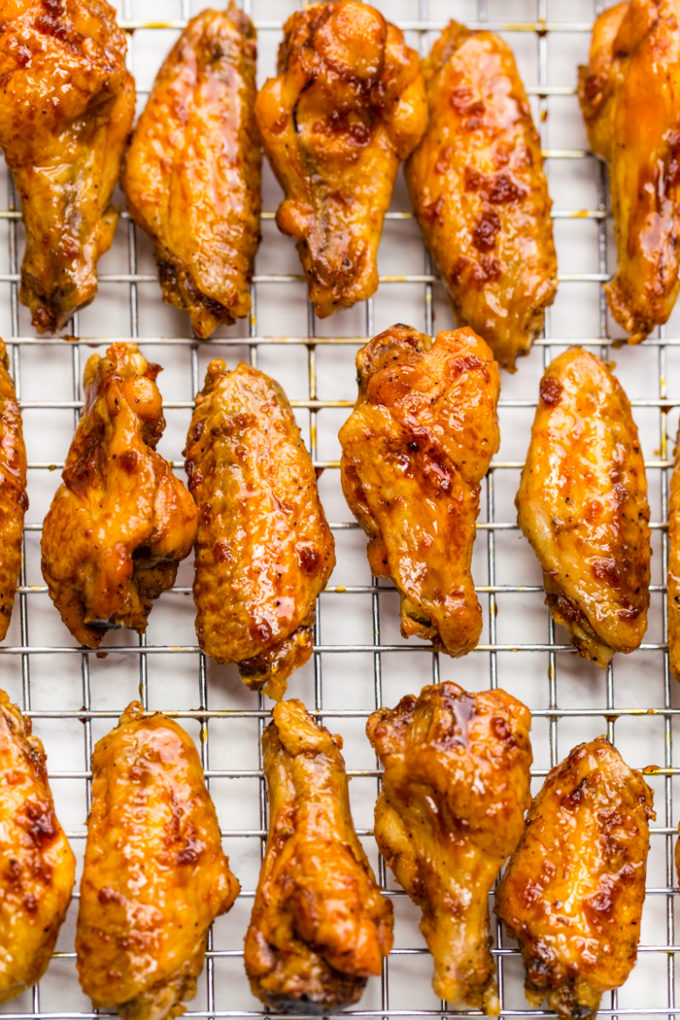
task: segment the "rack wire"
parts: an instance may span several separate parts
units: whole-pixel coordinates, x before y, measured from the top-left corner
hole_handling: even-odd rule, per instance
[[[396,947],[350,1017],[407,1017],[452,1015],[430,990],[431,963],[417,928],[418,913],[388,874],[372,840],[372,813],[381,771],[362,732],[369,712],[429,683],[451,678],[472,690],[501,686],[526,701],[533,713],[534,788],[575,743],[604,731],[634,767],[644,767],[657,803],[638,965],[624,988],[603,998],[601,1016],[676,1016],[676,962],[674,838],[677,815],[673,796],[680,773],[672,745],[680,703],[668,666],[665,624],[666,521],[672,446],[669,436],[680,404],[680,313],[638,348],[613,352],[619,333],[609,319],[601,287],[613,267],[606,170],[588,151],[575,97],[575,64],[586,57],[592,21],[602,4],[589,0],[394,0],[379,5],[423,54],[450,16],[501,32],[513,47],[534,108],[551,187],[560,272],[560,295],[546,317],[544,334],[514,376],[503,375],[500,406],[502,445],[485,482],[473,566],[486,621],[481,643],[466,659],[455,662],[398,633],[398,600],[390,583],[370,577],[364,553],[365,541],[340,495],[337,432],[354,398],[354,354],[366,339],[400,318],[428,332],[452,326],[451,314],[413,219],[403,183],[398,184],[380,250],[380,291],[360,307],[319,323],[307,301],[292,242],[278,235],[273,221],[279,194],[270,174],[265,173],[263,239],[252,288],[253,310],[249,323],[222,330],[207,344],[190,337],[186,318],[161,302],[149,243],[123,212],[112,251],[100,263],[100,294],[70,325],[71,344],[58,337],[35,337],[17,297],[23,227],[9,176],[0,179],[7,201],[0,213],[0,320],[24,417],[29,459],[29,497],[22,576],[10,634],[0,650],[0,683],[25,710],[45,743],[56,805],[82,868],[92,748],[133,696],[181,720],[197,741],[232,865],[244,888],[234,908],[211,932],[206,968],[187,1017],[263,1017],[242,968],[242,946],[264,845],[267,811],[259,738],[269,715],[269,702],[244,689],[233,669],[208,663],[196,646],[190,593],[191,565],[182,564],[176,585],[154,608],[145,638],[121,632],[108,636],[103,655],[75,647],[55,614],[40,575],[39,531],[82,406],[81,373],[90,350],[102,350],[110,337],[133,339],[166,369],[160,381],[169,426],[160,447],[181,472],[181,452],[191,409],[209,357],[242,358],[276,375],[288,391],[309,444],[337,546],[338,566],[318,605],[313,660],[289,681],[289,696],[300,696],[316,715],[344,738],[355,822],[367,852],[396,910]],[[517,529],[512,502],[527,445],[540,374],[559,350],[576,341],[616,361],[640,428],[649,481],[654,552],[649,631],[640,650],[601,671],[577,658],[545,610],[539,568]],[[142,104],[160,60],[198,5],[189,0],[118,0],[121,23],[129,34],[130,61]],[[78,988],[73,947],[76,894],[48,972],[36,988],[0,1008],[4,1017],[80,1020],[96,1016]],[[519,952],[492,921],[503,1016],[539,1016],[524,1000]],[[298,5],[292,0],[244,0],[259,32],[259,80],[272,73],[282,22]]]

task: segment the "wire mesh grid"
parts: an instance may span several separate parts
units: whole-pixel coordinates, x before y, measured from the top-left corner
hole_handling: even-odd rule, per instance
[[[22,576],[10,634],[0,650],[0,682],[31,717],[45,744],[57,809],[82,867],[92,748],[132,697],[179,718],[197,741],[231,861],[244,889],[235,906],[211,931],[205,971],[187,1016],[262,1016],[243,973],[242,947],[264,844],[267,814],[259,739],[269,714],[269,702],[245,690],[233,669],[207,663],[196,645],[190,594],[191,564],[182,564],[175,587],[154,607],[146,636],[137,639],[125,631],[109,635],[102,654],[74,647],[50,603],[40,574],[39,533],[82,404],[81,373],[90,350],[102,350],[110,338],[132,338],[166,370],[160,380],[168,427],[159,448],[182,471],[181,452],[193,402],[210,356],[249,361],[280,379],[289,395],[319,473],[321,493],[336,540],[338,566],[318,605],[313,659],[289,681],[289,696],[297,696],[344,740],[354,817],[363,844],[396,910],[395,949],[350,1016],[452,1015],[430,989],[431,964],[417,927],[418,913],[388,874],[372,839],[372,813],[381,775],[363,730],[369,712],[429,683],[451,678],[472,691],[499,686],[524,699],[533,712],[534,788],[575,743],[604,731],[632,765],[646,769],[656,802],[639,964],[624,988],[603,998],[601,1015],[675,1016],[676,960],[673,790],[679,773],[672,741],[680,700],[669,674],[665,638],[666,514],[673,430],[680,404],[680,313],[639,347],[617,352],[618,374],[632,400],[648,469],[654,547],[650,627],[640,650],[600,671],[576,657],[544,608],[539,568],[516,526],[513,503],[543,369],[567,344],[578,342],[609,358],[619,334],[609,318],[601,287],[614,266],[605,168],[588,153],[575,94],[576,63],[585,59],[593,17],[602,7],[592,0],[390,0],[379,5],[423,55],[448,17],[501,32],[513,48],[534,109],[552,192],[561,289],[534,349],[515,376],[503,375],[500,407],[502,445],[484,484],[473,567],[485,618],[480,646],[456,663],[398,634],[398,599],[391,584],[370,577],[362,537],[340,494],[337,431],[355,398],[354,355],[365,339],[399,319],[428,332],[453,325],[450,312],[419,235],[401,178],[388,216],[380,252],[380,288],[374,299],[321,323],[314,318],[292,243],[278,235],[273,219],[280,192],[265,167],[263,237],[252,288],[253,310],[249,323],[223,329],[208,344],[194,341],[184,317],[161,302],[150,243],[123,213],[113,248],[100,262],[100,295],[68,327],[73,342],[34,336],[18,297],[18,271],[24,240],[14,191],[5,170],[6,208],[0,209],[0,328],[6,338],[24,419],[29,459],[29,497]],[[193,0],[118,0],[120,21],[129,33],[129,58],[142,104],[164,54],[188,18],[203,6]],[[0,1008],[7,1018],[96,1016],[78,988],[73,948],[76,894],[48,972],[36,988]],[[258,80],[273,72],[282,22],[299,5],[292,0],[245,0],[259,33]],[[503,1016],[542,1015],[525,1004],[518,950],[492,921]]]

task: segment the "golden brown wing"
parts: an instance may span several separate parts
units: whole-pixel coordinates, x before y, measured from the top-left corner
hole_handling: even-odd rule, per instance
[[[207,9],[190,21],[160,69],[146,107],[136,126],[125,162],[122,182],[132,216],[154,240],[161,284],[166,302],[190,312],[193,328],[200,337],[208,337],[219,325],[249,315],[251,304],[249,288],[260,238],[261,156],[254,115],[256,43],[255,29],[247,16],[231,2],[225,12]]]
[[[42,537],[42,570],[51,597],[69,630],[79,642],[93,648],[99,645],[108,626],[127,626],[143,633],[153,600],[173,585],[178,563],[190,552],[197,530],[197,511],[190,494],[155,448],[165,426],[160,393],[154,381],[161,367],[147,362],[134,343],[113,343],[104,357],[91,355],[84,372],[85,408],[69,451],[59,487],[44,522]]]
[[[0,691],[0,1003],[13,998],[39,980],[47,968],[70,901],[75,875],[75,858],[56,816],[46,770],[46,757],[41,741],[32,734],[31,723],[9,699],[6,692]]]
[[[674,468],[671,478],[668,511],[668,557],[667,580],[667,623],[670,669],[673,676],[680,681],[680,434],[676,439],[674,455]]]
[[[645,889],[646,861],[649,848],[649,819],[654,817],[651,792],[639,772],[629,768],[612,745],[603,736],[574,748],[566,760],[552,769],[528,813],[525,831],[504,875],[496,895],[496,910],[512,935],[519,940],[526,969],[525,991],[531,1005],[538,1008],[546,997],[549,1006],[562,1020],[595,1018],[603,992],[621,986],[635,963]]]
[[[607,9],[594,23],[589,65],[580,68],[579,96],[592,150],[608,162],[618,261],[616,275],[605,287],[609,307],[615,319],[630,334],[629,343],[639,343],[658,325],[667,321],[678,295],[678,236],[680,220],[680,0],[632,0]]]
[[[4,342],[0,338],[0,641],[5,638],[10,622],[21,567],[23,522],[28,503],[26,492],[26,478],[27,466],[21,415],[12,380],[9,374],[9,360]]]
[[[219,826],[194,743],[178,724],[159,713],[144,719],[141,704],[133,702],[121,716],[118,726],[96,744],[92,760],[92,795],[76,934],[77,965],[81,986],[96,1008],[115,1008],[125,1020],[162,1020],[183,1014],[182,1000],[195,994],[196,981],[203,968],[208,928],[216,916],[229,910],[240,889],[222,849]]]
[[[369,975],[378,975],[392,944],[392,905],[381,894],[365,854],[357,838],[351,816],[341,738],[315,723],[300,700],[281,701],[273,708],[273,720],[263,734],[264,769],[269,796],[269,834],[245,945],[245,966],[252,992],[270,1009],[287,1012],[319,1013],[356,1002],[363,992]]]
[[[547,183],[543,168],[539,137],[534,126],[526,93],[509,46],[492,32],[471,31],[452,20],[435,43],[423,66],[429,105],[427,133],[404,167],[415,213],[459,321],[484,336],[502,367],[514,371],[516,355],[526,354],[543,323],[543,309],[553,301],[557,287],[557,268]]]
[[[244,682],[253,689],[263,688],[273,699],[285,693],[287,676],[309,659],[312,650],[315,603],[335,564],[334,543],[318,495],[315,471],[282,387],[261,372],[242,363],[234,371],[227,371],[224,361],[213,360],[208,367],[204,389],[197,396],[185,452],[189,486],[199,508],[194,589],[197,634],[202,649],[218,662],[237,662]]]
[[[378,286],[376,258],[384,216],[388,208],[399,163],[410,154],[426,127],[427,109],[417,53],[405,45],[403,34],[374,8],[356,0],[313,3],[287,20],[278,58],[278,76],[267,81],[257,96],[256,113],[264,150],[286,195],[276,215],[280,231],[295,238],[317,314],[323,317],[371,296]]]
[[[21,271],[20,300],[31,308],[33,325],[40,331],[59,331],[76,310],[92,301],[97,289],[96,261],[111,245],[118,215],[110,200],[119,176],[121,159],[135,111],[135,82],[125,68],[126,38],[115,22],[115,10],[104,0],[3,0],[0,13],[0,143],[21,199],[27,245]]]
[[[476,646],[482,626],[481,608],[476,597],[470,569],[481,483],[499,443],[496,409],[499,393],[499,370],[486,343],[469,329],[439,333],[434,341],[410,327],[397,324],[371,340],[357,355],[359,394],[353,413],[340,431],[342,487],[349,506],[369,537],[368,556],[373,574],[392,578],[400,593],[402,635],[423,637],[454,656],[466,653]]]
[[[367,734],[384,768],[382,791],[375,808],[375,835],[381,852],[400,883],[422,911],[421,928],[434,959],[433,991],[456,1008],[479,1008],[491,1016],[499,1013],[495,965],[489,950],[491,941],[488,912],[488,895],[504,862],[516,847],[522,834],[524,813],[530,802],[529,784],[532,755],[529,738],[530,712],[524,705],[500,689],[471,695],[452,682],[423,688],[419,696],[406,696],[394,710],[380,709],[368,717]]]
[[[556,622],[568,628],[578,653],[605,667],[615,651],[630,652],[639,646],[647,626],[651,550],[645,467],[628,397],[611,371],[596,355],[574,346],[554,360],[543,375],[528,454],[516,499],[518,523],[531,544],[543,568],[546,602]]]

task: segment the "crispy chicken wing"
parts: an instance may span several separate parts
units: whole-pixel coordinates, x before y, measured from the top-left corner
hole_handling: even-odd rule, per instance
[[[357,355],[359,394],[353,413],[340,431],[342,487],[350,508],[369,537],[368,556],[373,574],[392,578],[401,595],[401,634],[422,637],[454,656],[467,653],[477,644],[483,622],[470,571],[481,481],[499,444],[496,409],[499,393],[499,370],[486,343],[469,329],[439,333],[434,341],[410,327],[397,324],[371,340]]]
[[[92,795],[76,934],[77,964],[81,986],[97,1009],[115,1008],[125,1020],[164,1020],[184,1013],[183,999],[192,998],[204,963],[208,928],[216,916],[229,910],[240,889],[222,849],[218,822],[194,743],[178,724],[159,713],[144,719],[142,706],[134,701],[121,716],[118,726],[96,744],[92,760]]]
[[[32,734],[31,723],[9,699],[6,693],[0,690],[0,1003],[13,998],[39,980],[48,965],[71,898],[75,872],[75,859],[64,833],[56,817],[46,771],[46,757],[41,741]]]
[[[649,848],[649,819],[654,818],[651,792],[640,773],[627,767],[616,749],[603,736],[574,748],[566,760],[552,769],[530,808],[523,837],[509,863],[496,895],[496,910],[513,936],[519,940],[526,969],[525,989],[529,1002],[536,1008],[547,998],[549,1007],[563,1020],[595,1018],[603,992],[621,986],[635,963],[645,889],[646,861]]]
[[[267,81],[257,97],[256,114],[264,150],[286,195],[276,215],[280,231],[295,238],[309,286],[309,296],[319,316],[328,316],[340,306],[349,307],[373,294],[378,286],[376,259],[384,216],[389,205],[399,163],[409,155],[426,129],[427,107],[417,53],[405,45],[403,34],[374,8],[356,0],[314,3],[287,19],[278,57],[278,76]]]
[[[135,102],[134,80],[125,68],[126,38],[116,23],[114,9],[104,0],[4,0],[0,5],[0,143],[21,199],[26,238],[26,249],[21,272],[20,300],[31,309],[33,325],[40,331],[61,329],[75,311],[92,301],[97,289],[97,260],[111,245],[119,212],[109,203],[119,175],[122,153],[133,121]]]
[[[543,309],[553,301],[557,286],[557,268],[547,183],[543,168],[539,137],[533,123],[528,100],[510,48],[500,37],[488,31],[471,31],[452,20],[444,30],[423,65],[430,113],[427,133],[406,164],[405,173],[416,215],[458,319],[484,336],[502,367],[514,371],[516,355],[526,354],[543,323]]]
[[[499,1009],[495,967],[490,952],[488,895],[505,860],[515,848],[522,834],[524,813],[530,802],[529,784],[532,755],[529,738],[530,712],[524,705],[500,689],[471,695],[452,682],[424,687],[419,696],[405,696],[394,710],[380,709],[368,717],[367,734],[384,768],[383,787],[375,808],[375,835],[381,852],[412,900],[422,908],[421,928],[434,958],[434,992],[457,1008],[468,1006],[497,1016]]]
[[[269,793],[269,830],[266,850],[245,943],[245,965],[252,992],[270,1009],[287,1012],[319,1013],[356,1002],[363,992],[369,975],[380,975],[383,957],[389,953],[392,943],[392,906],[379,890],[368,861],[356,835],[351,817],[341,738],[314,722],[299,700],[279,702],[273,710],[273,720],[263,734],[264,771]]]
[[[108,626],[126,626],[144,632],[153,600],[173,585],[179,561],[189,554],[196,536],[197,512],[190,494],[155,448],[165,427],[160,393],[154,381],[161,367],[147,362],[134,343],[113,343],[103,358],[92,354],[84,370],[85,407],[68,454],[60,485],[45,519],[42,536],[42,571],[51,597],[72,635],[85,646],[98,647]]]
[[[26,478],[27,466],[21,416],[12,380],[9,374],[9,360],[4,342],[0,338],[0,641],[5,638],[10,622],[21,567],[22,551],[23,521],[28,502],[26,491]]]
[[[668,558],[667,581],[667,626],[670,668],[671,672],[676,679],[680,681],[680,428],[679,430],[674,453],[674,467],[670,485],[670,495],[668,507]]]
[[[638,647],[646,630],[651,556],[646,476],[638,435],[627,396],[610,369],[596,355],[574,346],[554,360],[543,375],[528,454],[516,499],[519,524],[542,565],[547,604],[555,621],[567,628],[578,653],[605,668],[615,651],[629,652]]]
[[[163,295],[169,303],[190,312],[193,328],[200,337],[207,337],[219,326],[251,313],[250,285],[260,236],[261,180],[261,155],[254,115],[256,43],[255,30],[248,17],[231,2],[225,12],[207,9],[191,20],[171,51],[159,73],[145,109],[137,123],[125,161],[122,182],[132,216],[154,240]]]
[[[630,334],[629,343],[639,343],[658,325],[667,322],[678,293],[678,238],[680,224],[680,0],[630,0],[605,10],[594,23],[589,65],[579,68],[579,96],[592,150],[608,162],[618,261],[616,276],[605,287],[609,307],[616,321]]]
[[[199,508],[194,589],[197,634],[202,649],[216,661],[238,663],[243,681],[253,689],[263,688],[273,699],[283,697],[288,675],[307,661],[312,652],[315,603],[335,564],[334,542],[319,500],[314,469],[286,396],[278,384],[258,370],[242,363],[229,372],[222,360],[213,360],[209,365],[204,388],[197,396],[185,452],[189,486]]]

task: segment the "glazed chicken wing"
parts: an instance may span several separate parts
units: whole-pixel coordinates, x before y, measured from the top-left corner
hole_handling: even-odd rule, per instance
[[[668,559],[667,582],[667,625],[670,667],[671,672],[676,679],[680,681],[680,429],[674,453],[674,470],[671,478],[668,511]]]
[[[609,307],[616,321],[630,334],[629,343],[639,343],[658,325],[667,322],[678,293],[680,206],[680,0],[630,0],[605,10],[595,22],[588,66],[580,67],[579,96],[592,151],[608,162],[618,262],[615,278],[605,286]]]
[[[161,68],[146,106],[136,126],[125,162],[122,182],[132,216],[154,240],[163,295],[170,304],[189,311],[195,332],[206,338],[219,326],[251,313],[250,285],[260,236],[259,221],[261,202],[261,155],[254,116],[256,43],[254,28],[249,18],[231,2],[225,12],[207,9],[190,21]]]
[[[0,691],[0,1003],[13,998],[39,980],[47,968],[70,901],[75,875],[75,859],[64,833],[56,817],[46,771],[46,757],[41,741],[32,734],[31,723],[9,699],[4,691]]]
[[[26,476],[27,466],[21,416],[12,380],[9,374],[9,361],[4,342],[0,338],[0,641],[5,638],[10,622],[21,567],[23,526],[24,515],[28,505],[26,490]]]
[[[190,494],[155,448],[165,427],[160,393],[154,381],[161,367],[147,362],[134,343],[113,343],[104,357],[91,355],[84,372],[85,408],[69,451],[59,487],[44,522],[42,537],[42,571],[51,597],[69,630],[78,641],[92,648],[99,646],[105,630],[111,626],[126,626],[144,632],[153,600],[173,585],[178,563],[190,552],[196,535],[197,511]]]
[[[575,748],[564,762],[552,769],[528,813],[525,831],[504,875],[496,895],[496,910],[512,935],[519,940],[526,969],[525,991],[531,1005],[538,1008],[545,998],[561,1020],[595,1018],[602,993],[622,985],[635,963],[645,889],[646,861],[649,848],[649,819],[654,817],[651,793],[640,773],[627,767],[616,749],[603,736]]]
[[[92,301],[97,289],[97,260],[111,245],[118,215],[110,200],[119,176],[122,154],[134,117],[135,97],[134,80],[125,68],[126,38],[116,23],[114,9],[104,0],[2,0],[0,7],[0,143],[21,199],[27,245],[21,271],[20,300],[31,309],[33,325],[40,331],[59,331],[75,311]]]
[[[288,675],[307,661],[312,652],[315,603],[335,564],[334,543],[318,495],[315,472],[287,398],[279,385],[261,372],[242,363],[229,372],[223,361],[213,360],[208,367],[204,389],[197,396],[185,452],[189,486],[199,508],[194,589],[197,634],[202,649],[216,661],[238,663],[242,680],[254,690],[262,688],[273,698],[283,697]]]
[[[115,1008],[124,1020],[161,1020],[183,1014],[182,1000],[193,997],[204,962],[208,928],[216,916],[229,910],[240,889],[222,849],[218,822],[194,743],[178,724],[159,713],[144,719],[141,704],[133,702],[121,716],[118,726],[96,744],[92,760],[92,796],[76,933],[77,966],[81,985],[97,1009]]]
[[[394,710],[380,709],[368,717],[367,734],[384,768],[383,787],[375,808],[375,835],[381,852],[412,900],[422,908],[421,928],[434,958],[434,992],[457,1008],[480,1008],[491,1016],[499,1013],[495,966],[489,950],[491,940],[488,913],[488,895],[505,860],[516,847],[522,833],[524,813],[530,802],[529,784],[532,755],[529,738],[530,710],[500,689],[471,695],[452,682],[423,688],[419,696],[406,696]]]
[[[651,556],[646,476],[638,435],[627,396],[610,369],[597,356],[574,346],[554,360],[543,375],[528,454],[516,499],[519,524],[542,565],[547,604],[555,621],[568,628],[578,653],[605,668],[615,651],[629,652],[638,647],[646,630]]]
[[[269,795],[269,830],[266,850],[245,943],[245,967],[253,992],[270,1010],[300,1013],[323,1013],[358,1001],[370,975],[380,975],[383,960],[392,946],[392,905],[380,892],[351,820],[345,765],[340,751],[343,741],[315,723],[299,700],[279,702],[273,710],[273,720],[263,734],[264,769]]]
[[[529,104],[511,49],[500,37],[488,31],[473,31],[450,21],[423,64],[430,113],[426,134],[406,164],[405,171],[414,209],[458,319],[484,336],[502,367],[514,371],[516,355],[526,354],[543,323],[543,309],[553,301],[557,286],[557,269],[548,188],[543,168],[539,138],[532,119]]]
[[[417,53],[405,45],[403,34],[374,8],[356,0],[313,3],[287,20],[278,57],[278,76],[267,81],[257,97],[256,114],[264,150],[286,195],[276,215],[280,231],[295,238],[309,286],[309,296],[319,316],[326,317],[341,306],[349,307],[373,294],[378,284],[376,257],[384,217],[389,205],[399,163],[410,154],[426,127],[427,109]]]
[[[397,324],[370,341],[357,355],[359,394],[353,413],[340,431],[342,487],[350,508],[369,537],[368,558],[374,575],[392,578],[401,596],[401,634],[424,638],[454,656],[467,653],[477,644],[483,622],[470,571],[481,481],[499,444],[496,409],[499,393],[499,370],[486,343],[469,329],[439,333],[434,341],[410,327]]]

